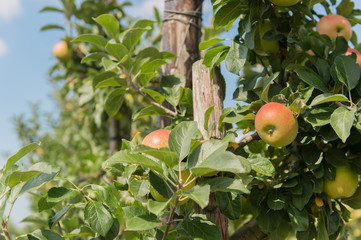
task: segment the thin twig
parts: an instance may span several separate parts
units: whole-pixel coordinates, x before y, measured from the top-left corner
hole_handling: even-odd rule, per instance
[[[176,208],[179,201],[179,196],[176,196],[174,203],[174,205],[169,216],[168,220],[166,224],[166,227],[162,240],[166,240],[167,238],[168,232],[169,234],[169,229],[173,220]]]
[[[11,238],[7,228],[7,224],[3,221],[2,222],[2,228],[3,234],[6,240],[11,240]]]
[[[334,103],[340,107],[346,108],[347,110],[351,111],[354,109],[350,106],[347,106],[338,101],[337,101]]]

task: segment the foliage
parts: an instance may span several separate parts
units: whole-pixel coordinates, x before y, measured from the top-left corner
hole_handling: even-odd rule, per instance
[[[131,21],[114,1],[86,1],[78,8],[73,1],[63,0],[64,10],[49,7],[42,10],[63,12],[69,22],[72,16],[84,21],[85,26],[75,21],[76,37],[66,38],[74,49],[73,59],[66,63],[58,62],[51,72],[54,82],[70,81],[58,90],[60,100],[72,94],[72,110],[62,112],[61,119],[69,119],[69,124],[58,123],[55,134],[44,139],[44,152],[51,147],[45,158],[54,165],[60,166],[61,171],[39,172],[34,157],[28,171],[18,171],[11,166],[35,144],[29,145],[9,160],[3,169],[3,174],[11,171],[11,175],[2,177],[4,198],[15,199],[18,194],[40,186],[36,179],[43,174],[46,182],[55,178],[50,187],[38,191],[38,211],[48,213],[46,223],[39,223],[37,230],[19,239],[220,239],[220,232],[213,220],[201,212],[209,203],[210,195],[215,195],[220,211],[235,225],[245,219],[245,215],[252,215],[261,231],[271,239],[286,239],[294,235],[297,239],[347,239],[351,209],[360,209],[360,187],[352,197],[344,199],[332,199],[323,192],[324,179],[335,179],[335,167],[350,165],[357,174],[361,174],[361,100],[361,70],[354,55],[345,56],[349,44],[361,50],[354,32],[350,44],[341,36],[334,41],[314,31],[322,7],[327,14],[336,13],[344,16],[354,25],[360,23],[361,10],[355,9],[352,1],[344,0],[339,3],[333,0],[316,1],[304,0],[290,7],[278,7],[264,0],[212,0],[215,29],[229,30],[232,26],[238,27],[232,41],[220,38],[207,39],[200,44],[200,50],[205,50],[203,62],[213,72],[223,61],[229,72],[240,76],[233,98],[240,103],[236,108],[225,108],[219,120],[219,128],[225,126],[227,133],[223,139],[211,139],[204,142],[193,118],[191,89],[185,88],[184,76],[177,74],[161,77],[160,68],[177,56],[167,52],[158,51],[157,44],[160,38],[154,32],[156,22],[149,20]],[[261,106],[268,102],[279,102],[289,107],[297,118],[299,130],[296,140],[286,147],[275,148],[256,138],[235,145],[235,134],[254,132],[254,118]],[[139,144],[139,134],[129,132],[123,136],[121,150],[107,158],[106,127],[110,119],[115,118],[126,124],[122,128],[144,130],[156,116],[165,116],[172,119],[169,148],[153,149]],[[279,47],[277,52],[266,52],[265,42],[276,42]],[[166,201],[158,201],[149,194],[151,185]],[[181,170],[189,170],[195,178],[181,179]],[[192,180],[197,183],[191,190],[183,191]],[[20,137],[28,141],[38,132]],[[85,180],[79,181],[80,171],[87,173]],[[79,111],[83,111],[82,118],[74,124]],[[42,29],[63,28],[53,24]],[[101,171],[94,179],[88,176],[96,171]],[[264,33],[263,23],[272,28]],[[61,133],[70,125],[69,133]],[[91,8],[92,3],[98,4],[99,8]],[[168,102],[171,108],[165,107],[162,102]],[[206,120],[210,115],[211,107],[206,113]],[[53,76],[58,70],[63,75]],[[122,26],[123,20],[128,20],[127,25]]]

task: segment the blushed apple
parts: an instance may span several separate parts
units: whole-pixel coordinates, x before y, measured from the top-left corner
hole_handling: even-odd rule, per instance
[[[164,147],[168,147],[168,143],[169,135],[171,131],[167,129],[159,129],[150,133],[143,139],[142,144],[147,146],[150,147],[159,149],[160,148]]]
[[[326,193],[329,197],[333,199],[346,198],[350,197],[356,192],[358,185],[358,175],[348,166],[344,166],[342,167],[336,167],[336,173],[335,180],[331,181],[327,179],[324,180],[324,193]]]
[[[361,55],[359,51],[355,49],[349,48],[348,49],[346,53],[346,55],[352,55],[350,54],[355,53],[357,58],[356,59],[356,60],[360,67],[361,67]]]
[[[72,55],[73,54],[71,49],[69,47],[66,41],[61,41],[57,43],[56,43],[53,48],[53,55],[61,61],[65,62],[71,59]]]
[[[291,6],[297,4],[299,0],[269,0],[269,1],[278,6]]]
[[[285,106],[279,103],[273,102],[266,104],[260,108],[256,115],[255,120],[255,124],[256,130],[261,139],[271,146],[278,147],[282,147],[287,145],[293,142],[297,135],[298,131],[298,124],[297,120],[294,116],[293,112]]]
[[[352,32],[352,28],[350,22],[344,17],[340,15],[334,14],[333,14],[322,17],[316,26],[316,30],[319,34],[323,34],[327,35],[333,40],[335,40],[337,36],[343,36],[348,42],[351,38]]]

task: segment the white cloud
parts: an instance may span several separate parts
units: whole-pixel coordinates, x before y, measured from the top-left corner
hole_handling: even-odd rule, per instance
[[[132,6],[125,8],[127,13],[131,16],[133,17],[142,18],[154,18],[154,13],[153,8],[156,7],[157,7],[160,14],[163,14],[164,6],[164,1],[158,0],[144,0],[139,4],[133,4]]]
[[[0,0],[0,19],[6,20],[10,20],[14,17],[19,15],[22,11],[22,8],[20,0]]]
[[[0,58],[4,56],[8,51],[8,47],[6,43],[3,39],[0,38]]]

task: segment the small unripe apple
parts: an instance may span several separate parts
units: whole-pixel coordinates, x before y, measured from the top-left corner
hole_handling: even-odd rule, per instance
[[[164,147],[168,147],[168,143],[169,135],[171,131],[167,129],[159,129],[150,133],[143,139],[142,144],[147,146],[150,147],[159,149],[160,148]]]
[[[263,51],[268,54],[272,53],[276,54],[277,53],[279,49],[279,45],[278,41],[267,41],[263,39],[263,38],[265,34],[266,33],[272,29],[273,29],[270,21],[269,20],[265,20],[264,23],[260,23],[260,43]]]
[[[53,55],[59,59],[61,61],[65,62],[71,59],[72,55],[73,54],[71,49],[69,47],[67,43],[68,42],[62,41],[57,43],[56,43],[53,48]]]
[[[356,60],[360,67],[361,67],[361,56],[360,52],[355,49],[349,48],[348,47],[348,51],[347,49],[346,55],[352,55],[350,54],[355,53],[357,58],[356,59]]]
[[[316,26],[316,30],[320,35],[325,34],[329,36],[332,40],[335,40],[337,36],[343,36],[348,42],[351,38],[352,32],[352,28],[350,22],[344,17],[340,15],[334,14],[333,14],[322,17]]]
[[[269,1],[278,6],[291,6],[296,4],[296,2],[297,4],[299,0],[269,0]]]
[[[256,130],[261,139],[271,146],[278,147],[282,147],[287,145],[293,142],[297,135],[298,131],[298,123],[291,110],[285,106],[279,103],[273,102],[266,104],[260,108],[256,115],[255,120],[255,124]]]
[[[331,181],[327,179],[324,180],[324,187],[323,191],[332,199],[345,198],[351,197],[356,191],[358,186],[358,175],[348,166],[345,166],[341,167],[336,167],[336,173],[335,180]]]

